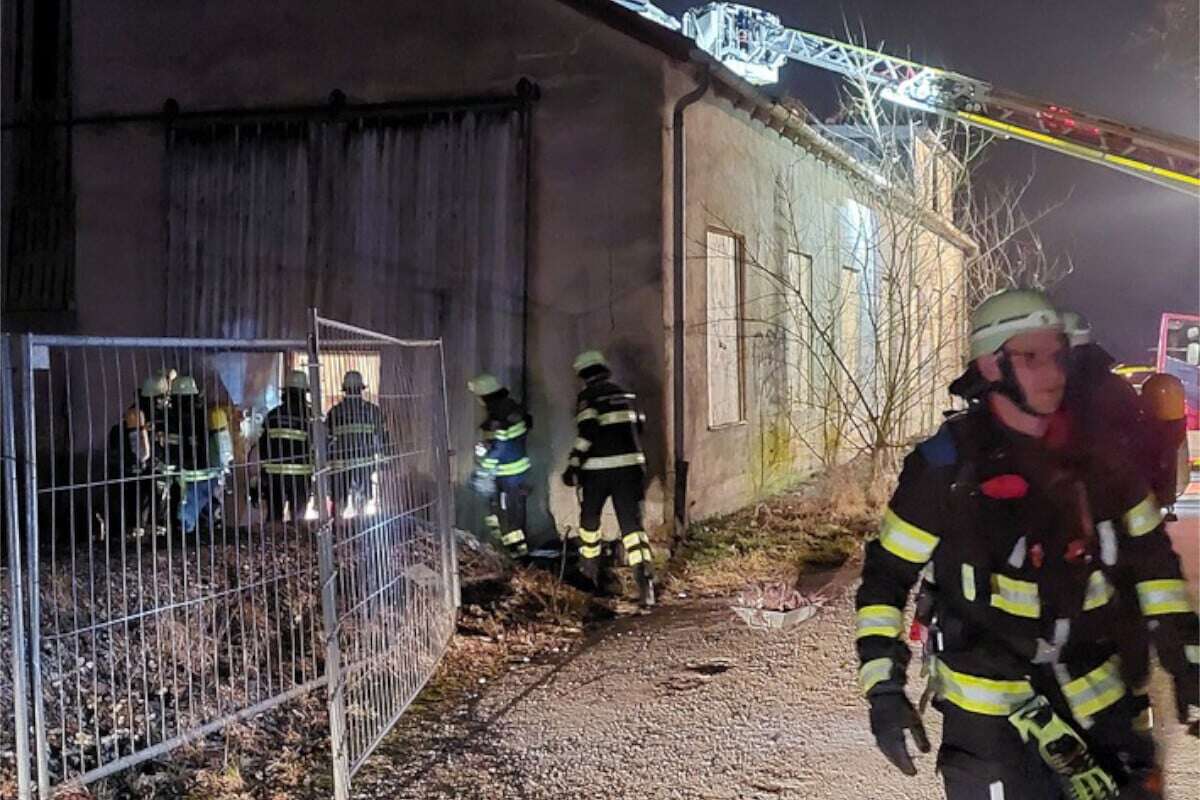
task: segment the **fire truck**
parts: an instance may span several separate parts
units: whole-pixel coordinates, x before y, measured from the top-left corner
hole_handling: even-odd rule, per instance
[[[1164,313],[1161,318],[1157,350],[1156,371],[1174,376],[1182,383],[1185,395],[1188,448],[1193,469],[1200,468],[1200,315],[1175,313]]]

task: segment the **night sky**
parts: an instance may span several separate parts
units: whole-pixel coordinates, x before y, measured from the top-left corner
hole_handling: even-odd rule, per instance
[[[1015,92],[1133,124],[1200,139],[1200,92],[1194,67],[1159,64],[1159,50],[1140,35],[1155,20],[1152,0],[885,0],[756,0],[753,4],[778,14],[787,26],[841,38],[847,21],[856,31],[861,23],[870,41],[883,42],[885,51],[960,72]],[[1049,252],[1070,254],[1076,271],[1053,291],[1060,306],[1081,311],[1091,320],[1101,342],[1120,360],[1150,359],[1147,350],[1156,344],[1159,314],[1164,311],[1200,312],[1200,201],[1096,165],[1012,141],[996,143],[980,174],[983,181],[1023,180],[1034,168],[1037,174],[1026,200],[1032,210],[1066,200],[1038,229]],[[763,88],[793,95],[822,117],[832,111],[836,78],[801,64],[784,67],[780,86]],[[660,7],[677,15],[696,3],[662,0]]]

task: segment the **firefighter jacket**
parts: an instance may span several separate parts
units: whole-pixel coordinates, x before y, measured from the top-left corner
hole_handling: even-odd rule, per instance
[[[592,379],[578,395],[576,416],[577,438],[569,457],[569,468],[592,471],[644,465],[646,460],[639,442],[645,417],[636,407],[636,395],[627,391],[604,376]]]
[[[310,476],[313,472],[309,426],[312,410],[301,390],[286,389],[284,393],[283,404],[272,410],[264,421],[263,431],[259,439],[258,450],[263,472],[274,475]]]
[[[532,427],[532,419],[522,406],[506,394],[487,403],[487,416],[480,427],[484,452],[478,463],[481,468],[499,478],[522,475],[530,469],[531,463],[527,455],[527,436]]]
[[[165,435],[166,462],[171,469],[176,471],[185,482],[203,480],[214,476],[210,471],[208,416],[203,403],[188,397],[178,397],[167,411]]]
[[[1068,461],[1037,440],[1017,434],[1000,425],[983,405],[952,418],[905,459],[899,483],[884,516],[879,537],[868,544],[857,602],[856,646],[860,660],[860,682],[865,694],[903,689],[909,653],[901,625],[909,591],[928,565],[935,591],[931,681],[939,701],[971,714],[1007,716],[1038,693],[1054,697],[1086,728],[1090,718],[1121,700],[1128,691],[1120,667],[1122,609],[1133,607],[1149,629],[1161,662],[1181,686],[1197,680],[1197,625],[1177,559],[1162,524],[1161,513],[1135,468],[1101,453]]]
[[[371,466],[384,447],[385,426],[382,412],[378,405],[367,401],[359,396],[348,396],[330,410],[327,419],[330,441],[330,458],[335,468],[350,468]]]

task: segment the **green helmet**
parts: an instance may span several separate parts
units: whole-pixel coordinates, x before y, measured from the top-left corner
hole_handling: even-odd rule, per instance
[[[307,373],[303,370],[297,369],[289,372],[285,380],[285,389],[295,389],[307,391],[309,389],[309,385]]]
[[[365,388],[365,384],[364,379],[360,371],[354,370],[350,370],[345,373],[342,383],[342,388],[343,392],[362,392]]]
[[[496,377],[487,373],[482,373],[469,380],[467,386],[472,393],[480,397],[485,397],[500,391],[502,387]]]
[[[145,379],[141,387],[140,393],[143,398],[148,398],[161,397],[168,394],[171,387],[170,382],[166,376],[162,373],[158,373]]]
[[[608,363],[602,352],[595,350],[587,350],[579,354],[575,359],[573,363],[573,369],[577,374],[588,368],[596,366],[608,367]]]
[[[170,394],[178,396],[178,395],[193,396],[199,394],[198,386],[193,378],[187,375],[178,377],[171,383],[170,390]]]
[[[1010,338],[1023,333],[1047,329],[1063,331],[1063,322],[1060,315],[1043,292],[1032,289],[1008,289],[994,294],[983,301],[970,315],[969,351],[971,360],[998,351]]]
[[[1092,327],[1086,318],[1078,312],[1066,311],[1061,314],[1063,329],[1068,338],[1071,348],[1090,343],[1092,339]]]

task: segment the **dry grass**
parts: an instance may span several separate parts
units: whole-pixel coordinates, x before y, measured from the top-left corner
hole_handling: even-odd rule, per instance
[[[875,530],[888,487],[887,482],[869,482],[867,464],[856,463],[830,471],[816,479],[737,512],[693,524],[688,539],[673,564],[666,588],[672,591],[685,591],[704,596],[719,596],[738,591],[750,583],[767,582],[793,584],[806,572],[839,566],[859,552],[867,534]]]
[[[460,555],[462,599],[457,632],[432,679],[413,705],[420,708],[438,707],[445,702],[453,702],[478,691],[481,678],[485,683],[498,677],[512,664],[536,659],[581,636],[585,625],[600,612],[589,595],[559,580],[558,574],[535,568],[513,568],[497,560],[485,550],[478,552],[463,550]]]

